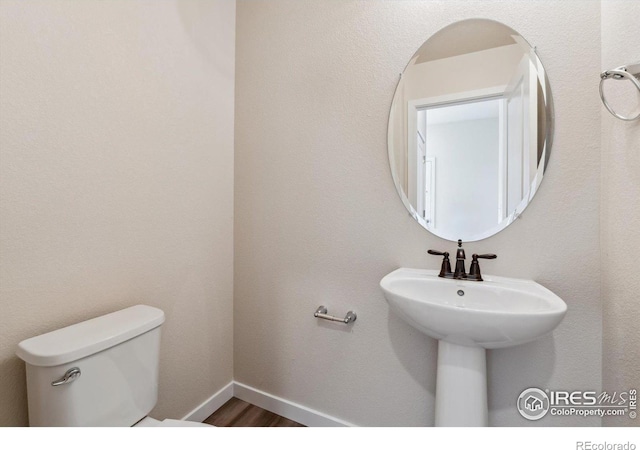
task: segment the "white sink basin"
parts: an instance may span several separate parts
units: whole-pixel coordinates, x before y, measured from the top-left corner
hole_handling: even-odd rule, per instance
[[[382,278],[380,285],[393,311],[410,324],[431,337],[460,345],[475,346],[491,349],[513,346],[531,341],[551,332],[560,323],[568,307],[558,296],[534,281],[483,275],[483,282],[438,278],[438,271],[401,268]]]
[[[440,278],[437,271],[400,268],[381,279],[380,285],[392,310],[407,322],[424,333],[439,340],[437,370],[435,426],[488,426],[486,362],[486,350],[513,346],[534,340],[552,331],[560,323],[568,308],[562,299],[534,281],[484,275],[481,282]]]

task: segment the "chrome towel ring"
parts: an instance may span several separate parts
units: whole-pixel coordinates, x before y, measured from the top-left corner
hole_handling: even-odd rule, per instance
[[[632,117],[626,117],[616,113],[606,100],[603,90],[604,81],[610,78],[617,80],[622,80],[627,79],[632,82],[640,92],[640,63],[636,63],[636,64],[618,67],[614,69],[605,71],[600,74],[601,79],[599,87],[600,96],[605,107],[611,114],[620,119],[626,121],[632,121],[640,118],[640,112],[636,115]]]

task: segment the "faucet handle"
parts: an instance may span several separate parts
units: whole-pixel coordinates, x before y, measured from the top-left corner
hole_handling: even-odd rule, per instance
[[[474,254],[473,253],[472,258],[477,259],[477,258],[486,259],[496,259],[497,257],[497,255],[493,254],[483,254],[477,255],[479,254]]]
[[[479,255],[474,253],[472,256],[472,261],[469,272],[468,278],[475,281],[483,281],[481,274],[478,260],[479,258],[484,259],[496,259],[498,255],[492,254],[481,254]]]
[[[443,258],[440,272],[438,276],[440,277],[444,277],[452,273],[451,268],[449,257],[449,252],[442,252],[430,249],[427,253],[434,255],[443,256]]]

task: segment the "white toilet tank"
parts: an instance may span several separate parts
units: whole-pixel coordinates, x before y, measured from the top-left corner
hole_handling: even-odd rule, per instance
[[[157,402],[160,340],[160,327],[164,321],[163,310],[143,305],[138,305],[22,341],[18,347],[17,355],[26,362],[29,420],[30,426],[130,426],[145,417]]]

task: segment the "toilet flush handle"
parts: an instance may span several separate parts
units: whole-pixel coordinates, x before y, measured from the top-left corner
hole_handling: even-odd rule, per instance
[[[74,381],[81,376],[81,371],[77,366],[68,370],[63,376],[63,377],[51,383],[52,386],[58,386],[70,383]]]

